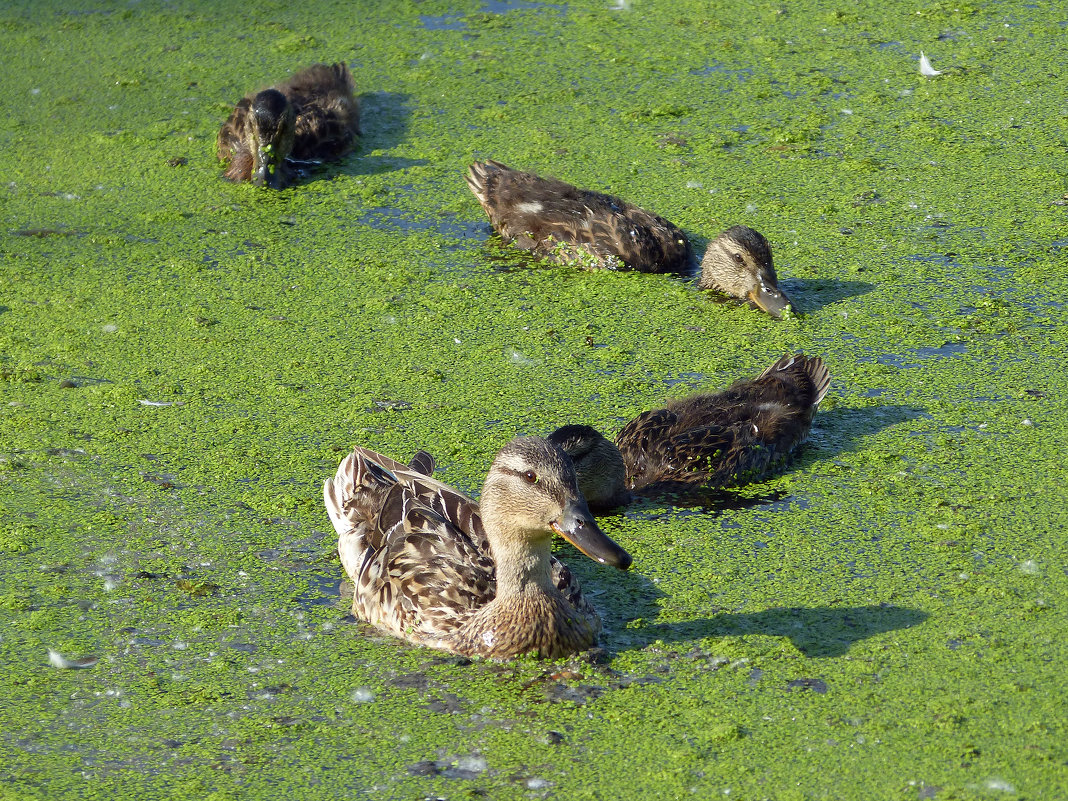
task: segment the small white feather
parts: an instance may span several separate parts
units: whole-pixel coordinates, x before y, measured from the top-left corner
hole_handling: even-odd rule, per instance
[[[926,77],[935,77],[942,74],[942,71],[936,70],[933,68],[929,60],[921,50],[919,62],[919,70],[921,74]]]
[[[48,651],[49,661],[52,666],[62,669],[80,669],[89,668],[95,665],[99,661],[99,657],[88,657],[76,659],[69,659],[65,657],[56,650],[49,648]]]
[[[169,402],[149,401],[151,400],[142,399],[138,401],[141,405],[154,407],[181,406],[185,404],[181,401]]]

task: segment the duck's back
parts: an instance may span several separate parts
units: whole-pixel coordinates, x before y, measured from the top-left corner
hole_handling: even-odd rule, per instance
[[[347,66],[341,62],[332,65],[316,64],[301,71],[277,88],[289,98],[296,112],[294,145],[291,157],[297,160],[314,160],[338,158],[349,150],[360,132],[358,105],[353,93],[353,80]]]
[[[713,486],[729,486],[758,479],[789,456],[807,438],[817,406],[829,387],[830,375],[820,358],[800,354],[784,356],[755,379],[741,379],[721,393],[695,395],[670,402],[664,408],[643,413],[625,426],[616,439],[626,465],[628,486],[635,489],[662,482],[704,483]]]
[[[472,164],[465,179],[495,228],[505,240],[553,261],[592,268],[631,269],[646,272],[682,272],[690,264],[691,250],[685,234],[669,221],[613,196],[578,188],[562,181],[512,169],[498,162],[491,160]]]

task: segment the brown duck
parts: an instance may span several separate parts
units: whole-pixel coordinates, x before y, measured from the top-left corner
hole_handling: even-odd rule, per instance
[[[288,184],[293,177],[293,162],[316,162],[337,159],[350,150],[360,132],[358,106],[353,94],[353,79],[345,63],[315,64],[299,72],[287,81],[243,98],[219,131],[217,146],[218,159],[229,162],[224,176],[234,182],[249,180],[256,184],[278,189]]]
[[[354,584],[353,614],[390,634],[423,645],[457,653],[503,659],[526,653],[552,658],[583,650],[593,645],[602,624],[568,568],[550,554],[552,535],[557,533],[594,560],[626,570],[632,558],[599,529],[579,491],[572,463],[558,447],[541,438],[525,437],[509,442],[494,459],[482,489],[481,505],[430,476],[434,460],[421,451],[408,466],[360,447],[342,461],[334,478],[324,483],[324,503],[337,533],[339,558]]]
[[[628,502],[633,490],[647,495],[699,486],[726,487],[760,479],[773,468],[789,460],[796,448],[806,440],[815,411],[829,388],[830,374],[820,358],[800,355],[785,355],[754,379],[742,379],[718,394],[698,394],[672,401],[663,408],[642,413],[621,430],[614,445],[594,429],[584,425],[563,426],[548,437],[573,459],[580,487],[591,509],[607,510]]]
[[[515,170],[495,160],[472,163],[466,176],[466,181],[503,240],[559,264],[572,264],[592,269],[627,269],[645,272],[683,272],[688,266],[693,254],[685,234],[669,221],[613,196],[578,188],[558,180]]]
[[[694,255],[684,231],[665,219],[613,196],[582,189],[558,180],[516,170],[496,161],[490,160],[472,163],[464,178],[503,240],[551,261],[594,269],[628,269],[652,273],[688,271]],[[745,300],[779,318],[790,301],[779,289],[768,242],[760,233],[744,226],[734,226],[712,241],[702,262],[698,286]]]

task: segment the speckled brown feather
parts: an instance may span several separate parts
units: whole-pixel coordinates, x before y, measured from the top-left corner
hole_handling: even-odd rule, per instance
[[[816,408],[829,387],[830,375],[820,358],[786,354],[755,379],[741,379],[721,393],[695,395],[669,402],[665,408],[644,412],[625,426],[615,440],[626,464],[627,486],[634,490],[661,482],[703,483],[713,486],[729,486],[759,478],[776,464],[785,461],[807,437]]]
[[[505,613],[495,607],[490,621],[486,610],[496,595],[495,566],[477,502],[421,472],[369,450],[358,448],[340,464],[335,478],[324,485],[324,501],[339,538],[338,554],[354,585],[353,614],[387,632],[420,644],[466,654],[501,657],[532,651],[548,656],[580,650],[591,645],[600,627],[599,618],[582,593],[570,570],[555,558],[551,559],[552,580],[560,594],[554,599],[525,598],[522,602],[537,609],[512,608]],[[546,625],[530,626],[532,611],[539,611]],[[497,641],[486,643],[487,626],[491,628]],[[427,465],[419,453],[414,461]]]
[[[466,181],[504,241],[556,262],[592,268],[631,269],[646,272],[683,272],[689,265],[693,254],[685,234],[669,221],[613,196],[581,189],[558,180],[512,169],[496,161],[472,163],[466,176]]]
[[[340,157],[350,150],[360,132],[358,103],[353,95],[353,77],[344,63],[315,64],[299,72],[288,80],[274,87],[283,93],[292,105],[296,115],[293,147],[287,158],[304,161],[332,160]],[[231,181],[249,180],[253,164],[253,156],[243,134],[247,117],[250,111],[255,92],[242,99],[219,131],[217,142],[217,155],[220,160],[231,160],[224,175]]]

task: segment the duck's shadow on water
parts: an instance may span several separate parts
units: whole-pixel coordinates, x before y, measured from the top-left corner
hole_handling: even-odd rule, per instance
[[[779,286],[789,297],[795,312],[801,315],[812,313],[838,301],[866,294],[874,290],[876,285],[864,281],[848,280],[787,278],[779,280]]]
[[[382,91],[364,93],[358,96],[361,133],[352,151],[337,162],[324,164],[293,162],[297,169],[300,183],[310,183],[321,180],[330,180],[339,175],[359,176],[385,173],[427,163],[425,159],[414,159],[385,155],[364,155],[376,151],[387,151],[403,142],[407,138],[411,115],[408,94]]]
[[[613,604],[615,609],[603,609],[607,632],[601,639],[610,654],[642,649],[654,643],[689,643],[708,638],[730,638],[757,635],[788,638],[796,649],[809,658],[843,657],[856,642],[890,631],[910,628],[923,622],[930,616],[922,610],[886,604],[846,607],[773,607],[757,612],[716,612],[710,616],[683,621],[642,624],[642,620],[655,619],[660,611],[655,599],[664,595],[651,581],[636,573],[627,573],[618,580],[629,598],[625,604]],[[622,616],[613,613],[622,606],[627,610]]]
[[[929,418],[930,414],[924,408],[907,404],[882,404],[875,406],[852,408],[842,406],[819,412],[816,418],[814,428],[818,428],[818,435],[801,449],[794,465],[801,467],[834,455],[852,452],[864,447],[865,439],[886,428],[908,422]]]

